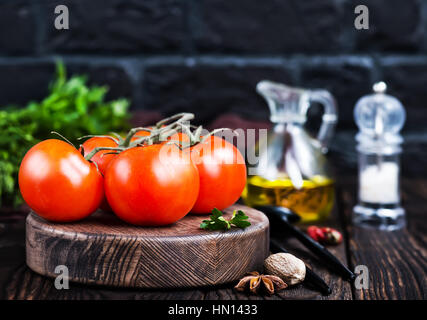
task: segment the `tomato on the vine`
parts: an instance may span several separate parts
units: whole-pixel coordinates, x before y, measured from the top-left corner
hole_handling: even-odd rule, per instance
[[[133,137],[131,139],[132,142],[141,138],[144,137],[150,136],[151,132],[149,131],[143,130],[139,130],[141,131],[137,131]]]
[[[92,137],[84,142],[81,147],[80,151],[84,150],[83,151],[84,155],[87,155],[96,148],[107,147],[115,148],[119,146],[115,140],[108,137]],[[104,176],[107,168],[111,161],[115,156],[111,150],[101,150],[96,153],[91,159],[92,162],[96,163],[100,172]],[[107,212],[113,211],[109,205],[105,196],[104,196],[100,206],[101,209]]]
[[[185,143],[190,142],[190,139],[188,135],[184,133],[180,132],[178,132],[168,137],[167,140],[171,141],[176,142],[179,144],[181,144]]]
[[[98,208],[103,198],[103,179],[96,166],[85,159],[78,150],[66,142],[54,139],[50,139],[41,142],[32,147],[23,158],[19,171],[19,185],[21,193],[26,203],[39,215],[48,220],[60,222],[67,222],[79,220],[88,216]]]
[[[117,142],[113,139],[106,137],[93,137],[83,142],[82,147],[85,155],[87,155],[91,152],[96,148],[103,147],[109,147],[114,148],[118,147]],[[91,159],[91,161],[96,163],[101,173],[104,175],[107,168],[109,164],[115,155],[109,150],[101,150],[94,155]]]
[[[221,138],[214,136],[209,136],[207,140],[191,147],[192,158],[197,167],[200,178],[200,191],[196,203],[190,212],[198,214],[209,213],[215,208],[222,210],[236,202],[239,198],[246,184],[246,167],[244,159],[241,153],[235,146]]]
[[[181,151],[175,145],[155,144],[127,149],[114,158],[107,170],[105,176],[105,189],[108,202],[116,215],[121,219],[129,223],[144,226],[158,226],[171,224],[185,216],[192,208],[197,198],[199,190],[199,178],[197,169],[189,157],[185,157]]]

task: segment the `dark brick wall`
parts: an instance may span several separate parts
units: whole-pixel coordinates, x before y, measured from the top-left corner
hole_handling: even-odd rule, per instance
[[[88,73],[93,83],[106,84],[111,87],[109,98],[124,96],[133,99],[132,108],[159,111],[166,114],[185,110],[195,112],[202,123],[208,123],[223,113],[237,113],[250,120],[268,119],[267,106],[254,90],[256,82],[264,78],[310,88],[327,88],[338,99],[341,129],[354,129],[352,109],[357,99],[370,91],[373,81],[384,80],[388,83],[391,93],[401,99],[408,111],[408,123],[406,130],[424,129],[427,122],[427,0],[266,0],[262,1],[232,0],[32,0],[0,0],[0,105],[21,104],[44,97],[53,74],[55,58],[62,57],[71,73]],[[70,12],[70,30],[57,30],[53,28],[54,7],[59,4],[67,5]],[[366,4],[370,10],[370,29],[359,31],[354,28],[354,7],[359,4]]]

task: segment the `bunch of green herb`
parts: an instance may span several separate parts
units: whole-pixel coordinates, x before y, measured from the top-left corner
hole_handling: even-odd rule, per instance
[[[55,79],[49,89],[49,95],[40,102],[30,102],[25,108],[10,107],[0,110],[0,206],[16,206],[22,202],[17,181],[17,175],[20,163],[27,150],[41,140],[50,138],[50,131],[57,131],[72,141],[81,136],[89,134],[103,134],[113,131],[123,131],[128,129],[128,109],[129,103],[125,98],[112,101],[104,101],[108,88],[104,86],[88,86],[86,76],[73,76],[67,80],[65,68],[62,63],[58,63]]]
[[[223,216],[222,212],[216,208],[212,209],[212,214],[209,218],[209,220],[203,220],[201,224],[200,223],[200,228],[208,230],[229,230],[233,226],[240,228],[246,228],[252,224],[248,221],[248,216],[245,215],[243,211],[239,210],[234,210],[232,216],[230,220],[226,220]]]

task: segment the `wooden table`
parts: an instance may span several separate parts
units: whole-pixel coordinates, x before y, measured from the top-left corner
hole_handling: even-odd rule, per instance
[[[11,211],[0,213],[0,299],[183,299],[187,300],[196,299],[353,299],[361,300],[378,299],[427,299],[427,247],[426,243],[427,227],[427,151],[427,140],[409,139],[403,159],[404,176],[402,185],[403,189],[403,204],[407,211],[408,227],[402,230],[391,232],[366,230],[352,226],[350,218],[356,197],[356,173],[354,143],[349,141],[354,135],[337,136],[335,146],[332,150],[331,161],[335,165],[337,176],[337,200],[333,214],[327,224],[337,228],[343,232],[346,241],[336,247],[329,249],[353,270],[356,265],[367,265],[369,272],[369,289],[357,289],[348,282],[343,281],[335,274],[328,271],[312,254],[302,247],[293,239],[285,240],[288,250],[302,259],[329,284],[333,290],[332,295],[325,297],[301,284],[269,297],[262,297],[237,293],[232,288],[234,284],[206,288],[171,290],[135,290],[100,287],[90,287],[72,283],[69,290],[56,290],[53,284],[53,280],[34,273],[25,265],[25,228],[24,224],[25,214]]]

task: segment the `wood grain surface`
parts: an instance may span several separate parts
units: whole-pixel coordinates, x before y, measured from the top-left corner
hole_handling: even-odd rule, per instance
[[[207,299],[224,300],[247,299],[253,300],[264,299],[274,300],[283,299],[355,299],[359,300],[384,299],[426,299],[427,291],[426,281],[427,277],[427,221],[426,217],[427,181],[427,155],[423,157],[418,156],[419,148],[416,157],[408,154],[403,162],[406,176],[402,179],[403,203],[407,214],[408,228],[395,232],[375,232],[354,227],[351,223],[351,212],[356,200],[357,166],[349,167],[341,156],[337,157],[334,164],[337,171],[337,204],[331,217],[325,224],[335,226],[344,233],[344,242],[336,247],[328,247],[338,258],[352,269],[357,265],[362,264],[368,266],[370,283],[368,289],[358,289],[342,279],[297,242],[284,234],[279,236],[287,250],[301,258],[328,283],[333,292],[328,296],[323,296],[305,284],[294,286],[272,296],[259,296],[233,291],[234,282],[227,284],[194,288],[152,289],[141,289],[123,288],[71,283],[69,290],[56,290],[53,279],[33,272],[25,263],[25,215],[18,212],[0,214],[0,299],[47,299],[86,300],[90,299],[193,300]]]
[[[343,215],[346,221],[346,226],[349,237],[350,264],[353,268],[358,265],[363,265],[367,267],[369,272],[369,285],[367,289],[360,289],[354,288],[354,298],[362,300],[415,299],[427,299],[427,246],[425,229],[426,225],[426,213],[425,201],[427,193],[427,180],[423,179],[413,180],[403,179],[403,204],[406,210],[407,221],[408,225],[404,229],[393,231],[384,231],[362,228],[352,225],[350,221],[353,207],[356,203],[356,186],[353,179],[349,177],[341,180],[345,186],[339,187],[340,193],[339,197],[342,201]]]
[[[68,267],[70,280],[81,283],[123,287],[148,288],[172,288],[214,285],[236,281],[248,272],[262,269],[263,263],[269,252],[269,222],[264,214],[254,209],[239,205],[235,205],[225,210],[224,216],[230,218],[234,210],[243,210],[249,217],[252,226],[245,229],[233,228],[227,231],[207,231],[199,228],[200,222],[208,216],[188,215],[176,223],[165,227],[139,227],[126,224],[110,213],[98,212],[87,219],[74,223],[59,224],[49,222],[32,213],[28,215],[26,225],[26,263],[34,272],[55,278],[55,268],[60,264]]]

